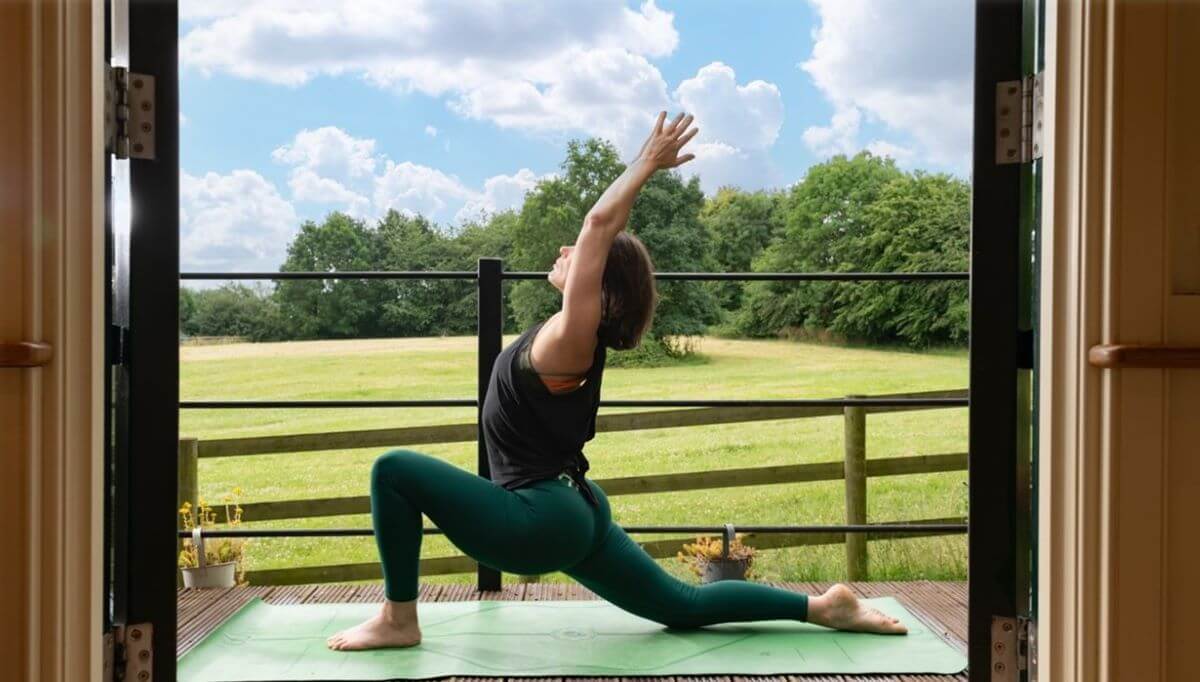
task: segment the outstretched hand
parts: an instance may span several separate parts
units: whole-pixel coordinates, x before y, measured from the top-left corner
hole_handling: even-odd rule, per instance
[[[699,132],[698,128],[688,129],[694,118],[691,114],[685,115],[681,112],[675,119],[665,126],[666,111],[661,111],[654,127],[638,155],[638,159],[647,161],[657,169],[675,168],[695,158],[694,154],[679,155],[679,152],[686,143]]]

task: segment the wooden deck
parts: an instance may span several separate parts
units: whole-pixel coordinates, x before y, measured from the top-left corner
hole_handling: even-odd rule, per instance
[[[275,587],[265,586],[196,590],[180,589],[177,594],[178,620],[178,640],[177,655],[183,655],[250,599],[260,597],[271,603],[382,602],[382,585],[353,585],[349,586],[303,585]],[[967,621],[967,597],[966,582],[904,582],[848,583],[859,594],[867,597],[894,596],[952,645],[966,653]],[[578,584],[514,583],[497,592],[476,592],[472,585],[438,585],[422,584],[419,599],[423,601],[596,599],[595,594]],[[793,678],[826,682],[865,680],[880,682],[893,680],[909,682],[967,681],[966,673],[958,675],[914,675],[886,676],[829,675],[772,677],[756,676],[747,679],[788,682]],[[823,592],[829,583],[763,582],[767,584],[812,594]],[[691,678],[708,682],[735,682],[741,678],[734,676]],[[644,678],[656,682],[676,682],[674,678]],[[491,680],[501,682],[501,678],[469,678],[476,682]],[[595,678],[544,678],[559,681]],[[502,678],[518,682],[525,678]]]

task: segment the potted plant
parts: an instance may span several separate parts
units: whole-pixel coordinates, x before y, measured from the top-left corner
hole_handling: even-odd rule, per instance
[[[680,561],[688,565],[692,572],[699,576],[704,584],[726,579],[746,579],[752,576],[751,568],[756,549],[741,542],[742,536],[735,533],[732,524],[726,524],[724,536],[720,538],[697,537],[695,543],[685,544],[677,556]]]
[[[205,538],[202,533],[223,527],[217,523],[215,510],[201,498],[196,509],[186,500],[179,510],[184,530],[191,531],[192,536],[183,540],[178,562],[183,575],[184,586],[190,588],[213,587],[231,587],[245,583],[243,563],[245,541],[238,538]],[[232,495],[224,496],[225,519],[224,528],[235,529],[241,526],[242,508],[236,502],[242,491],[236,486]]]

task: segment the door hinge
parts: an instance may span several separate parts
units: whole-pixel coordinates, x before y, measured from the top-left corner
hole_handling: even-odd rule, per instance
[[[1035,629],[1033,620],[1023,617],[1009,617],[993,616],[991,630],[991,680],[1017,682],[1022,679],[1030,681],[1035,680],[1036,668]],[[1027,673],[1025,677],[1021,677],[1023,672]]]
[[[1023,163],[1042,158],[1044,145],[1043,140],[1043,72],[1025,76],[1020,80],[998,82],[996,86],[995,121],[996,164]]]
[[[104,107],[106,150],[118,158],[155,159],[155,80],[153,76],[128,72],[127,68],[105,66],[105,103]]]
[[[104,636],[103,668],[102,677],[103,682],[153,682],[153,626],[148,622],[122,626],[116,626]]]

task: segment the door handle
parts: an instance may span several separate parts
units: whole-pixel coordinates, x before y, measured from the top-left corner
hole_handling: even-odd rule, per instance
[[[1108,369],[1127,368],[1200,368],[1200,347],[1167,346],[1124,344],[1104,344],[1091,347],[1088,353],[1089,363],[1095,367]]]
[[[0,368],[40,367],[49,363],[53,355],[52,348],[49,344],[41,342],[0,342]]]

